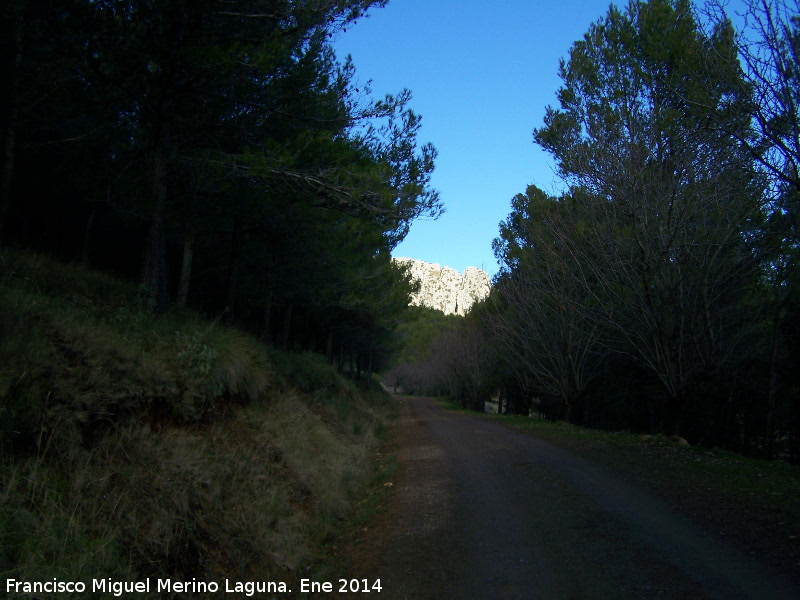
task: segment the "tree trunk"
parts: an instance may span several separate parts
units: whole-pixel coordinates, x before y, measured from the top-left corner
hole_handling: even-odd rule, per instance
[[[185,308],[187,304],[189,287],[190,283],[193,255],[193,245],[195,233],[193,226],[186,233],[184,239],[184,244],[182,265],[176,303],[179,308]]]
[[[234,317],[238,278],[239,259],[240,247],[240,231],[239,218],[235,217],[232,231],[231,246],[231,251],[228,268],[227,315],[228,324],[233,323]]]
[[[778,329],[779,313],[776,306],[773,318],[773,329],[771,338],[770,379],[769,385],[767,413],[766,418],[766,458],[771,461],[775,455],[775,416],[777,404],[776,400],[777,392],[778,350]]]
[[[153,205],[150,220],[150,224],[143,279],[143,285],[145,292],[145,298],[149,306],[159,314],[166,312],[167,306],[166,256],[165,229],[165,217],[167,190],[166,173],[166,161],[162,150],[157,150],[153,157],[153,191]]]
[[[293,304],[290,302],[287,306],[284,313],[284,320],[282,336],[282,346],[288,350],[290,346],[291,322],[292,320]]]
[[[340,328],[339,343],[339,349],[337,363],[338,361],[338,367],[337,371],[342,374],[344,366],[344,337],[343,332]]]
[[[368,390],[371,384],[372,376],[372,370],[373,352],[370,348],[367,353],[367,367],[365,375],[365,382],[364,386],[365,390]]]
[[[264,343],[271,344],[272,340],[271,319],[271,314],[272,302],[274,291],[272,286],[268,286],[264,302],[264,306],[263,319],[264,323],[261,338]]]
[[[682,411],[684,402],[682,398],[674,398],[670,397],[666,402],[664,418],[664,433],[667,435],[680,435],[680,424]]]
[[[326,361],[328,365],[333,365],[333,346],[334,330],[333,326],[329,326],[326,343]]]
[[[84,233],[81,263],[83,267],[88,267],[88,255],[90,235],[96,213],[96,204],[92,203],[92,208],[88,217]]]
[[[353,364],[353,356],[352,341],[349,345],[348,351],[349,357],[349,377],[352,381],[353,377],[353,371],[354,373]]]
[[[580,424],[585,427],[590,427],[590,402],[587,395],[582,398],[583,402],[583,422]]]
[[[2,177],[2,187],[0,191],[0,244],[5,240],[4,231],[6,227],[11,195],[11,185],[13,177],[16,141],[16,132],[19,110],[20,73],[22,60],[23,22],[23,16],[20,12],[16,19],[15,26],[15,52],[13,74],[9,100],[10,104],[5,143],[5,150]]]
[[[569,423],[571,422],[572,407],[572,403],[571,399],[567,397],[568,398],[564,398],[564,417],[563,415],[564,422]]]

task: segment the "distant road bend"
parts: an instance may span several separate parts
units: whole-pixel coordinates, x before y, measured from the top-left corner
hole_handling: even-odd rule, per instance
[[[426,398],[403,398],[397,450],[402,473],[389,504],[377,523],[355,544],[350,556],[351,577],[381,578],[381,598],[394,600],[549,599],[741,599],[798,600],[800,592],[790,580],[709,534],[650,493],[622,481],[596,465],[554,445],[483,419],[445,411]]]

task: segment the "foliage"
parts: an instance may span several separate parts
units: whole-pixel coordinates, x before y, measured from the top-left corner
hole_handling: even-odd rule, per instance
[[[493,246],[501,267],[485,316],[492,347],[497,348],[499,386],[520,410],[534,409],[543,416],[599,426],[676,433],[707,443],[772,456],[779,445],[784,456],[797,461],[798,425],[793,377],[789,374],[786,349],[793,339],[787,321],[794,288],[794,212],[790,178],[774,173],[777,155],[791,174],[791,143],[781,142],[797,121],[791,98],[793,19],[784,2],[747,5],[748,14],[762,25],[761,38],[740,36],[724,17],[708,21],[708,31],[701,29],[690,3],[680,0],[631,1],[624,10],[613,6],[572,48],[559,69],[563,84],[558,93],[559,108],[548,107],[543,125],[534,130],[534,140],[552,155],[568,190],[555,198],[533,186],[512,200],[512,210]],[[745,56],[745,71],[734,67],[739,55]],[[783,82],[769,90],[766,81]]]
[[[0,331],[0,564],[10,579],[36,581],[52,579],[90,581],[99,575],[127,582],[155,576],[182,580],[269,579],[291,582],[315,567],[329,542],[351,513],[352,502],[369,481],[371,453],[392,406],[385,394],[363,393],[320,359],[271,350],[243,332],[185,311],[158,317],[137,306],[138,287],[98,272],[62,264],[41,256],[4,250],[0,256]]]
[[[446,315],[440,311],[417,305],[408,309],[396,329],[394,360],[392,365],[383,378],[384,383],[393,388],[395,392],[430,394],[440,386],[435,373],[436,369],[435,365],[439,358],[436,351],[440,338],[458,329],[461,318],[455,315]]]
[[[489,344],[483,305],[475,304],[467,317],[447,315],[435,310],[424,308],[417,308],[411,311],[412,318],[400,328],[403,339],[399,357],[394,367],[384,375],[383,382],[398,392],[445,396],[472,410],[483,410],[484,404],[496,387],[496,356]]]
[[[406,313],[402,322],[397,329],[397,334],[400,339],[401,348],[397,355],[396,362],[418,363],[428,359],[432,351],[432,346],[438,336],[445,332],[453,330],[461,320],[455,315],[446,315],[440,311],[422,306],[410,307]]]
[[[572,253],[592,275],[586,291],[596,299],[597,315],[621,338],[617,341],[660,379],[670,397],[671,410],[681,411],[688,388],[699,374],[719,370],[736,347],[728,317],[736,312],[729,303],[754,274],[738,244],[759,208],[759,190],[752,183],[750,160],[731,139],[703,126],[708,117],[703,107],[740,92],[721,71],[696,72],[694,65],[705,55],[736,55],[724,28],[705,39],[699,32],[688,3],[655,1],[631,4],[625,15],[612,8],[605,20],[593,26],[583,42],[576,43],[561,71],[566,86],[559,92],[562,110],[548,109],[544,127],[535,131],[535,139],[558,159],[562,174],[589,193],[581,200],[592,234],[589,248],[568,230],[560,232]],[[742,121],[735,112],[731,119],[731,129]]]
[[[795,0],[747,0],[735,10],[745,20],[742,30],[734,33],[738,52],[735,57],[721,56],[720,61],[730,72],[742,74],[744,87],[751,92],[750,100],[744,107],[736,106],[735,110],[744,112],[748,118],[746,131],[736,131],[726,127],[722,118],[716,124],[750,152],[765,172],[775,183],[775,192],[783,184],[800,191],[800,141],[798,119],[798,108],[800,102],[800,4]],[[711,22],[717,26],[728,22],[727,7],[718,2],[708,2],[707,9]],[[720,118],[733,108],[724,102],[717,108]]]
[[[358,82],[351,61],[338,61],[328,40],[337,32],[385,4],[384,0],[194,2],[129,0],[96,2],[14,3],[0,13],[4,32],[2,75],[15,91],[0,103],[10,142],[3,164],[3,202],[0,223],[3,239],[47,250],[69,260],[79,260],[140,280],[143,302],[161,315],[173,304],[188,305],[237,324],[280,346],[320,350],[333,323],[347,322],[347,327],[336,327],[331,347],[365,357],[379,351],[388,326],[396,320],[406,282],[392,267],[388,255],[417,217],[437,217],[443,209],[437,192],[429,185],[437,150],[418,139],[422,119],[410,108],[411,94],[406,90],[379,99]]]
[[[505,361],[510,367],[518,386],[524,392],[564,406],[564,418],[569,421],[572,408],[599,369],[601,328],[598,320],[591,310],[594,300],[586,285],[587,266],[565,239],[576,242],[585,237],[587,224],[578,213],[578,203],[585,199],[578,194],[557,199],[549,197],[535,186],[529,186],[526,194],[519,194],[512,201],[512,212],[506,221],[500,224],[500,237],[494,243],[495,253],[504,266],[496,281],[494,302],[499,308],[492,312],[488,322],[493,339],[499,341]]]

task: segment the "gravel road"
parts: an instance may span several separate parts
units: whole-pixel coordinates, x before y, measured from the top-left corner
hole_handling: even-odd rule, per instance
[[[381,579],[381,598],[393,600],[458,599],[731,599],[799,599],[800,591],[789,579],[703,530],[702,526],[685,518],[659,498],[616,477],[598,465],[547,442],[482,419],[443,410],[426,398],[403,398],[394,450],[400,463],[398,477],[386,507],[347,549],[348,577]]]

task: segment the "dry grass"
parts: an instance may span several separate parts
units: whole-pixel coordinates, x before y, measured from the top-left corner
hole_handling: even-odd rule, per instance
[[[690,488],[708,491],[718,496],[760,509],[776,509],[785,511],[800,527],[800,468],[778,460],[772,461],[748,457],[715,448],[689,445],[679,438],[656,435],[644,435],[625,432],[614,432],[585,428],[561,422],[551,422],[514,415],[488,416],[518,429],[568,445],[600,460],[606,455],[613,457],[613,463],[622,462],[632,470],[662,474]]]
[[[157,318],[137,304],[136,289],[114,279],[33,256],[0,252],[0,384],[0,577],[21,580],[141,580],[149,576],[185,580],[283,580],[290,584],[324,558],[325,548],[351,516],[353,502],[363,490],[371,471],[372,451],[389,409],[387,396],[369,396],[342,379],[317,357],[281,354],[267,349],[246,334],[186,313]]]

